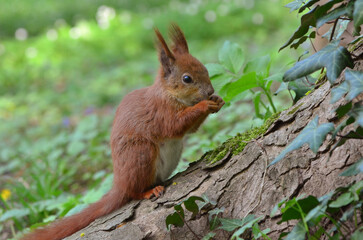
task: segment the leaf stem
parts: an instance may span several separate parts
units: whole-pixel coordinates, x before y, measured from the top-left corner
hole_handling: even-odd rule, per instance
[[[196,239],[201,240],[200,236],[199,238],[198,236],[190,227],[182,216],[178,211],[175,211],[180,217],[183,221],[184,223],[187,227],[192,233],[195,237]]]
[[[339,18],[337,18],[334,22],[333,28],[330,36],[329,42],[331,42],[333,39],[335,31]]]
[[[272,99],[270,95],[264,87],[262,87],[263,90],[266,96],[267,97],[272,108],[274,113],[278,112],[277,111],[273,103]]]

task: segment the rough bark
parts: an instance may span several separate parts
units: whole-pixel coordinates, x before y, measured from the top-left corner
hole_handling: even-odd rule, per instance
[[[348,140],[343,146],[336,148],[329,160],[329,136],[315,155],[306,144],[301,148],[290,153],[280,162],[268,168],[264,179],[265,168],[300,132],[314,117],[318,115],[320,123],[331,121],[338,125],[334,110],[339,106],[344,104],[344,99],[334,104],[330,104],[330,84],[327,82],[310,94],[299,101],[289,109],[282,112],[280,116],[263,136],[247,144],[242,152],[233,156],[229,155],[216,164],[210,166],[204,161],[195,162],[184,172],[179,174],[168,182],[165,195],[154,201],[147,200],[141,201],[135,201],[109,215],[97,220],[84,229],[67,238],[67,240],[80,239],[133,239],[195,239],[193,233],[185,226],[181,228],[175,228],[170,232],[166,231],[165,220],[166,216],[174,211],[173,206],[189,196],[193,195],[198,196],[205,194],[211,199],[217,202],[217,207],[225,209],[222,217],[229,218],[242,218],[251,212],[258,216],[263,216],[260,224],[271,229],[270,235],[274,240],[284,230],[291,228],[287,223],[278,225],[279,216],[270,218],[271,209],[284,198],[291,198],[302,194],[318,196],[324,195],[340,186],[344,186],[361,179],[361,176],[349,177],[338,176],[343,170],[361,158],[363,154],[362,140]],[[189,226],[201,237],[209,232],[208,214],[201,213],[194,220],[188,220]],[[229,234],[219,229],[215,239],[228,239]],[[363,59],[355,62],[355,69],[363,70]],[[361,57],[363,50],[363,46],[355,54]],[[360,94],[359,99],[363,98]]]

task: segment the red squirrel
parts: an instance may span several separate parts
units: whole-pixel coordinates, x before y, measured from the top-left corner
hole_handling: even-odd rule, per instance
[[[153,85],[148,87],[136,90],[126,95],[118,106],[113,123],[110,141],[112,153],[114,178],[111,190],[98,201],[94,203],[79,213],[59,220],[44,228],[38,229],[24,236],[21,240],[55,240],[62,239],[89,225],[92,221],[117,209],[134,199],[149,199],[154,196],[158,197],[164,193],[164,187],[159,185],[168,178],[177,165],[181,156],[183,145],[183,137],[188,133],[195,132],[203,122],[209,114],[218,112],[225,103],[220,96],[213,95],[214,91],[206,67],[190,54],[187,42],[183,33],[177,25],[172,24],[169,32],[173,45],[170,50],[159,30],[155,29],[157,47],[160,64],[160,69]]]

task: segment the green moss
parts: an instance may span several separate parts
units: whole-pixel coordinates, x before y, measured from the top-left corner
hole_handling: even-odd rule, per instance
[[[239,133],[234,137],[229,139],[221,145],[215,149],[206,153],[203,159],[209,163],[212,164],[224,158],[226,154],[230,152],[234,155],[240,153],[251,140],[255,139],[265,133],[271,125],[280,115],[280,113],[275,113],[268,119],[265,122],[262,126],[253,128],[243,133]]]
[[[363,38],[358,38],[352,42],[348,47],[348,51],[352,53],[354,51],[360,46],[363,44]]]
[[[288,112],[288,115],[294,114],[303,104],[302,103],[300,104],[299,105],[295,107],[291,110]]]

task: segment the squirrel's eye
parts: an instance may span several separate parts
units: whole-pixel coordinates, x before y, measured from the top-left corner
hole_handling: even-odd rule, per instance
[[[192,78],[188,75],[184,75],[183,78],[183,82],[189,84],[193,82]]]

